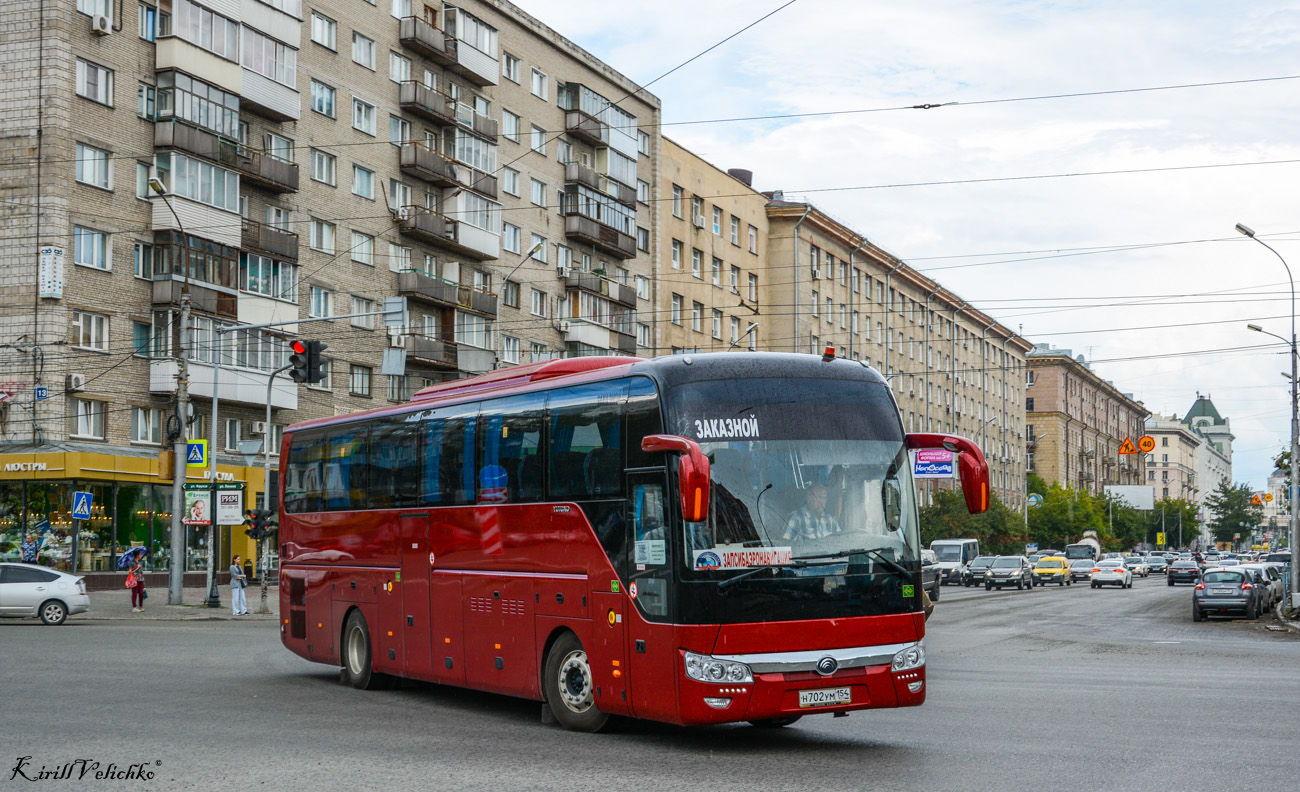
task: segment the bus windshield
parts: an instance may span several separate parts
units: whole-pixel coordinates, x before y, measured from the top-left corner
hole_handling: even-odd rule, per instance
[[[677,434],[696,440],[710,460],[711,493],[709,521],[684,525],[683,580],[722,582],[748,569],[772,567],[743,581],[751,586],[779,586],[788,580],[792,596],[806,598],[805,583],[817,578],[816,591],[832,591],[827,576],[898,576],[898,568],[919,569],[919,534],[909,455],[896,409],[882,384],[856,380],[785,380],[775,379],[700,380],[674,389],[669,398],[669,422]]]

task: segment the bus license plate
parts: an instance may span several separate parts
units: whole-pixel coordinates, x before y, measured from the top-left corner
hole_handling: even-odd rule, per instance
[[[849,687],[842,688],[811,690],[799,691],[799,704],[801,708],[826,706],[851,703],[851,694]]]

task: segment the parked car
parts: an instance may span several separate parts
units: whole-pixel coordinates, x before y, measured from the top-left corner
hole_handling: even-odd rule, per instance
[[[1258,598],[1254,587],[1247,577],[1247,571],[1239,568],[1216,568],[1205,570],[1201,582],[1197,584],[1193,596],[1193,620],[1198,622],[1210,615],[1219,615],[1240,613],[1248,619],[1256,619],[1258,614],[1257,604]]]
[[[1265,556],[1265,561],[1267,562],[1284,563],[1282,564],[1290,563],[1291,559],[1291,555],[1289,551],[1284,552],[1271,552]]]
[[[966,587],[982,585],[989,567],[998,556],[979,556],[972,561],[968,566],[963,582]]]
[[[939,598],[940,582],[940,570],[935,552],[928,549],[921,549],[921,569],[923,589],[927,592],[931,602],[937,602]]]
[[[1099,588],[1104,585],[1115,585],[1121,588],[1131,588],[1133,575],[1131,570],[1127,567],[1123,558],[1110,558],[1099,561],[1094,567],[1090,575],[1091,588]]]
[[[1275,604],[1282,601],[1285,595],[1281,575],[1275,567],[1265,563],[1243,564],[1239,567],[1252,572],[1253,584],[1264,588],[1265,592],[1263,608],[1271,609]]]
[[[1167,585],[1172,586],[1179,582],[1185,582],[1196,584],[1201,578],[1201,566],[1193,559],[1184,560],[1180,559],[1169,566],[1167,573]]]
[[[1128,556],[1124,560],[1125,565],[1132,572],[1134,576],[1148,577],[1151,571],[1146,558],[1139,555]]]
[[[985,575],[985,587],[987,591],[995,587],[1000,589],[1006,586],[1015,585],[1017,589],[1032,589],[1034,585],[1033,569],[1026,556],[1000,556],[995,559]]]
[[[931,541],[930,547],[936,554],[941,572],[941,584],[961,584],[964,578],[967,565],[975,558],[979,556],[979,543],[977,539],[944,539]]]
[[[1167,572],[1169,561],[1162,555],[1151,555],[1146,559],[1150,572],[1163,574]]]
[[[1055,583],[1059,586],[1069,585],[1071,581],[1069,571],[1069,564],[1067,560],[1058,556],[1051,556],[1040,559],[1033,567],[1033,577],[1036,584],[1041,586],[1050,583]]]
[[[47,625],[61,625],[70,614],[80,614],[89,610],[89,601],[82,577],[35,565],[18,563],[0,563],[0,617],[39,618]]]
[[[1092,571],[1097,563],[1091,559],[1076,559],[1070,563],[1070,582],[1089,580]]]

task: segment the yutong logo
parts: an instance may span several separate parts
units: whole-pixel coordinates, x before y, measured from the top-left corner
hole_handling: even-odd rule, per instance
[[[47,464],[43,462],[33,462],[31,463],[6,463],[4,467],[4,472],[26,472],[47,471]]]
[[[834,674],[838,669],[838,662],[833,656],[825,656],[818,661],[816,667],[817,672],[824,676],[829,676]]]

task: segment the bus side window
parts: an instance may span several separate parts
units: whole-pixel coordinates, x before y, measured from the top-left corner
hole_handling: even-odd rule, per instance
[[[628,382],[624,380],[575,386],[550,392],[548,399],[550,497],[555,500],[580,500],[622,497],[622,473],[623,411]]]
[[[466,505],[474,502],[476,489],[475,444],[475,429],[477,408],[476,404],[457,406],[437,413],[425,423],[425,441],[424,458],[425,468],[423,500],[424,505]]]
[[[366,508],[366,490],[368,486],[368,429],[363,426],[349,426],[329,438],[328,451],[322,464],[323,496],[323,510],[339,511]]]
[[[321,465],[323,452],[327,447],[322,434],[305,432],[295,434],[291,442],[286,472],[285,493],[285,510],[290,513],[303,513],[319,511],[321,507]]]
[[[419,505],[418,488],[421,478],[420,457],[417,451],[417,426],[409,422],[380,424],[374,427],[371,435],[369,461],[370,481],[368,489],[369,507],[375,509],[399,508]]]
[[[505,502],[516,503],[535,502],[542,499],[542,465],[540,453],[545,401],[545,394],[538,393],[485,402],[479,418],[479,502]]]
[[[657,390],[653,381],[644,377],[634,377],[629,382],[629,391],[625,412],[625,427],[626,439],[624,444],[626,457],[625,466],[629,469],[664,465],[663,453],[644,452],[641,448],[641,441],[645,436],[664,433]]]

